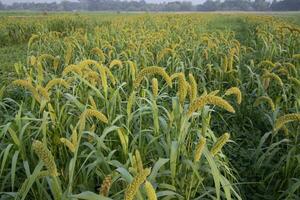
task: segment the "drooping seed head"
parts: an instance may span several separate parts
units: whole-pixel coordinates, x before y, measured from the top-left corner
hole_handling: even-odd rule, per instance
[[[194,161],[196,162],[200,160],[202,153],[206,143],[206,140],[203,136],[199,141],[196,147],[196,149],[194,157]]]
[[[157,200],[157,198],[155,190],[152,185],[149,181],[146,181],[144,186],[145,188],[148,199],[149,200]]]
[[[96,54],[99,58],[100,62],[105,62],[105,55],[102,50],[97,47],[93,48],[91,51],[91,53]]]
[[[235,111],[233,107],[226,101],[220,97],[212,95],[206,95],[198,98],[191,104],[189,109],[187,113],[188,117],[191,117],[193,113],[199,109],[203,108],[205,105],[210,104],[221,107],[222,108],[228,111],[228,112],[235,113]]]
[[[53,155],[51,153],[43,143],[37,140],[34,140],[32,146],[35,153],[37,154],[41,161],[43,161],[44,165],[45,165],[49,172],[52,176],[58,176],[57,168],[55,163]]]
[[[157,98],[158,94],[158,80],[155,78],[153,78],[152,81],[152,91],[154,98]]]
[[[279,119],[276,119],[274,127],[274,131],[278,131],[280,129],[287,123],[296,121],[300,121],[300,113],[294,113],[292,114],[287,114],[278,118]]]
[[[190,89],[189,91],[190,95],[189,94],[190,98],[190,102],[192,102],[197,98],[198,94],[197,93],[198,91],[197,86],[198,88],[197,83],[193,75],[193,74],[190,73],[189,75]]]
[[[139,188],[146,179],[147,177],[150,173],[151,172],[148,168],[141,171],[140,171],[127,188],[125,192],[125,200],[133,200]]]
[[[235,95],[237,99],[237,103],[240,104],[241,104],[242,100],[242,95],[240,89],[236,87],[232,87],[228,89],[225,93],[226,96],[233,95]]]
[[[284,84],[283,83],[281,79],[277,74],[268,72],[267,70],[262,77],[264,79],[271,79],[275,81],[276,83],[282,87],[283,87]]]
[[[107,197],[109,193],[110,188],[112,183],[112,178],[109,174],[108,176],[106,176],[101,185],[100,190],[100,195]]]
[[[73,154],[75,151],[75,147],[72,143],[72,141],[71,143],[68,139],[64,138],[60,138],[60,140],[64,145],[68,147],[68,148]]]
[[[135,80],[134,81],[134,87],[137,88],[138,88],[144,77],[148,75],[152,75],[156,74],[162,76],[163,78],[171,88],[172,84],[172,82],[170,77],[165,71],[163,68],[155,66],[151,66],[153,67],[147,67],[141,70],[138,74]]]
[[[81,118],[83,117],[85,118],[90,117],[94,117],[98,119],[100,121],[104,123],[108,123],[108,120],[106,116],[101,112],[97,110],[91,109],[87,109],[81,114]]]
[[[118,68],[123,68],[123,65],[121,60],[115,59],[110,63],[109,68],[110,69],[116,66],[120,67]]]
[[[47,83],[47,84],[45,88],[48,92],[52,87],[53,87],[57,85],[61,85],[66,88],[70,87],[69,86],[69,85],[64,79],[60,78],[56,78],[51,80]]]
[[[183,105],[184,102],[187,94],[188,88],[184,73],[180,72],[181,73],[176,73],[171,76],[171,80],[174,80],[172,79],[178,78],[179,84],[178,82],[179,87],[178,85],[178,90],[179,102]]]
[[[255,107],[259,105],[264,102],[267,102],[273,112],[275,111],[275,104],[274,104],[272,99],[270,97],[266,96],[262,96],[260,97],[259,97],[255,100],[254,105]]]
[[[210,151],[213,156],[215,156],[222,148],[228,141],[230,137],[230,134],[229,133],[225,133],[219,138],[218,138],[217,142],[215,144],[212,148],[211,151]]]

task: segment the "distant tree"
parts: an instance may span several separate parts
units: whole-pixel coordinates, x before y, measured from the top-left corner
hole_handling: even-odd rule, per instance
[[[282,1],[273,1],[270,8],[272,9],[270,10],[277,11],[299,11],[300,9],[300,0],[284,0]]]
[[[193,6],[191,2],[181,2],[180,9],[180,11],[192,11],[193,10]]]
[[[204,2],[204,3],[197,6],[197,10],[200,11],[214,11],[219,10],[221,4],[220,0],[215,1],[213,0],[208,0]]]
[[[71,11],[78,10],[79,8],[79,4],[75,2],[65,1],[67,0],[63,1],[62,1],[60,5],[61,10],[67,11]]]
[[[4,4],[0,1],[0,10],[4,10],[5,8]]]
[[[84,7],[83,9],[91,11],[96,10],[97,10],[98,6],[97,3],[99,2],[96,0],[80,0],[80,4],[85,6]]]
[[[224,10],[235,10],[250,11],[254,10],[254,7],[253,9],[252,4],[250,0],[225,0],[222,4],[221,9]]]
[[[191,2],[187,2],[173,1],[175,2],[171,2],[164,4],[162,4],[162,11],[191,11],[193,10],[193,6]]]
[[[20,3],[13,3],[13,4],[9,6],[8,5],[9,9],[16,10],[24,10],[25,5],[26,6],[25,2],[24,4]]]
[[[174,2],[170,2],[164,5],[164,9],[162,10],[167,11],[180,11],[181,5],[180,7],[180,2],[176,1]]]
[[[51,3],[50,2],[47,6],[46,11],[57,11],[58,9],[58,4],[55,2]]]
[[[251,11],[256,10],[261,11],[270,10],[279,11],[296,10],[300,10],[300,0],[274,0],[271,5],[267,0],[207,0],[202,4],[195,6],[190,2],[180,0],[172,2],[166,3],[148,3],[144,0],[78,0],[76,1],[64,0],[60,3],[15,3],[11,5],[3,5],[0,0],[0,10],[6,9],[11,10],[26,10],[49,11],[55,11],[59,10],[64,11],[85,10],[92,11],[179,11],[191,11],[195,10],[202,11],[231,10],[236,10]]]
[[[269,9],[270,5],[270,3],[265,0],[255,0],[254,3],[254,5],[253,6],[255,10],[260,11],[264,11]]]

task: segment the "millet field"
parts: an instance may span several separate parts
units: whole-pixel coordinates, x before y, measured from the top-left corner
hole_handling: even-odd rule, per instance
[[[177,200],[263,200],[300,199],[300,13],[110,13],[56,13],[0,12],[0,200],[37,200],[110,200]]]

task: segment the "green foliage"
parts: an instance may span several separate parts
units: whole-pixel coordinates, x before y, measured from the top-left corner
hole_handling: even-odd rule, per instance
[[[4,199],[124,199],[125,193],[140,199],[149,199],[143,186],[145,178],[153,187],[158,199],[295,199],[300,195],[299,134],[300,127],[297,115],[286,115],[299,112],[299,94],[300,34],[299,28],[278,17],[237,14],[233,15],[207,14],[139,14],[124,16],[111,15],[105,16],[88,14],[80,19],[70,15],[49,16],[27,20],[13,18],[3,22],[0,37],[8,38],[6,45],[20,42],[20,48],[14,58],[6,57],[8,46],[1,49],[4,53],[1,58],[5,64],[1,70],[10,72],[11,76],[2,82],[4,86],[0,90],[0,192]],[[158,93],[153,95],[152,76],[158,79]],[[109,188],[108,197],[100,193],[105,185]],[[161,66],[146,73],[142,69],[151,66]],[[193,86],[197,89],[196,99],[190,95]],[[189,74],[193,75],[196,83],[190,84]],[[135,87],[136,76],[141,80],[139,86]],[[284,115],[291,116],[286,122],[282,120]],[[198,144],[202,139],[201,150],[197,151]],[[282,122],[277,130],[278,118]],[[172,78],[172,85],[165,80]],[[167,73],[160,77],[162,69]],[[23,41],[28,42],[24,50]],[[229,94],[225,92],[234,87]]]

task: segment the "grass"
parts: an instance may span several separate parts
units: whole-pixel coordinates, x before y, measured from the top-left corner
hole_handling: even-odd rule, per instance
[[[14,69],[14,65],[17,59],[20,63],[25,63],[27,58],[27,44],[16,44],[14,45],[8,46],[4,46],[0,47],[0,58],[1,62],[0,67],[0,73],[1,79],[0,83],[2,84],[6,84],[15,79]]]

